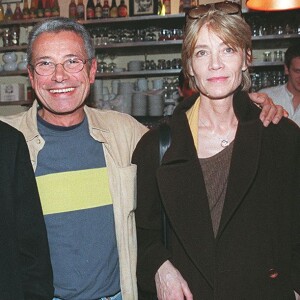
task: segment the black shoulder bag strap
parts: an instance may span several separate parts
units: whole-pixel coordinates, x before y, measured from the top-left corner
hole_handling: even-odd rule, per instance
[[[163,123],[159,125],[159,159],[160,165],[162,160],[162,159],[166,151],[169,147],[171,142],[170,129],[169,125],[167,123]],[[169,244],[168,238],[169,236],[168,231],[169,229],[168,222],[163,206],[161,207],[162,211],[162,220],[163,236],[162,236],[165,247],[168,248]]]

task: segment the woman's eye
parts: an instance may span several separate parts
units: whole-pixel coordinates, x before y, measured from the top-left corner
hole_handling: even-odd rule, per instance
[[[204,50],[199,50],[196,54],[197,57],[201,57],[205,55],[206,55],[207,52]]]
[[[234,53],[235,51],[233,48],[229,47],[228,46],[225,50],[226,53]]]

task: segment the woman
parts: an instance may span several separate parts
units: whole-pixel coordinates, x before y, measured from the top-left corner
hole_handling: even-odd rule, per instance
[[[295,124],[285,119],[275,126],[264,127],[259,118],[259,109],[251,103],[246,92],[250,86],[248,69],[251,59],[251,30],[239,14],[239,7],[230,1],[198,7],[188,13],[182,55],[185,74],[189,79],[190,86],[201,93],[180,103],[173,115],[170,125],[172,142],[159,167],[158,150],[158,131],[150,131],[142,138],[135,151],[133,161],[138,167],[138,198],[136,214],[138,241],[138,256],[137,275],[141,298],[152,299],[145,294],[157,291],[158,299],[241,300],[295,299],[294,291],[300,292],[300,188],[300,130]],[[161,202],[169,222],[169,247],[165,248],[161,239]]]

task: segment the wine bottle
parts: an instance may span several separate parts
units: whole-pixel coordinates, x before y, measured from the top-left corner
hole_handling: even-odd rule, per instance
[[[33,19],[37,17],[37,9],[36,2],[35,0],[31,0],[30,13],[30,19]]]
[[[102,18],[102,7],[101,2],[102,1],[98,0],[97,1],[95,8],[95,18],[98,19]]]
[[[164,0],[163,3],[164,1],[165,10],[165,14],[171,14],[171,1],[169,0]]]
[[[83,0],[78,0],[77,9],[77,19],[80,20],[85,20],[85,7],[83,3]]]
[[[11,4],[9,3],[8,2],[4,17],[5,21],[9,21],[12,20],[13,16],[13,13],[11,8]]]
[[[118,7],[118,17],[127,17],[128,13],[127,7],[125,3],[125,0],[121,0],[120,5]]]
[[[23,5],[23,9],[22,11],[23,15],[23,19],[29,19],[30,17],[30,12],[28,4],[28,0],[24,0]]]
[[[77,7],[75,1],[76,0],[71,0],[69,6],[69,18],[72,19],[77,19]]]
[[[46,0],[45,2],[44,13],[44,17],[48,17],[47,18],[52,16],[51,6],[50,4],[50,0]]]
[[[44,16],[44,9],[43,2],[42,0],[38,0],[37,15],[38,18],[43,18]]]
[[[104,0],[104,4],[102,10],[102,17],[104,18],[108,18],[110,13],[110,7],[108,1],[109,0]]]
[[[0,22],[3,21],[4,21],[4,17],[5,13],[4,12],[4,8],[2,4],[2,0],[0,0]]]
[[[60,7],[58,1],[59,0],[54,0],[54,2],[51,8],[52,16],[55,17],[60,16]]]
[[[116,4],[116,0],[112,0],[112,4],[110,8],[109,16],[112,18],[114,18],[118,17],[118,8]]]
[[[89,19],[94,19],[95,17],[95,8],[94,1],[92,0],[88,0],[88,2],[86,8],[86,18]]]
[[[13,14],[13,20],[18,20],[23,19],[23,15],[22,11],[20,7],[20,3],[18,3],[20,2],[16,3],[16,6],[15,10]]]

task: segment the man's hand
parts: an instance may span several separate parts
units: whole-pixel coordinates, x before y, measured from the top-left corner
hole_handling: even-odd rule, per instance
[[[266,128],[270,123],[271,122],[275,124],[276,124],[280,121],[282,117],[288,117],[288,113],[287,112],[282,106],[274,104],[271,98],[269,98],[267,94],[263,93],[249,93],[249,96],[252,101],[260,107],[262,108],[262,110],[260,114],[260,119],[263,123],[263,124]]]
[[[187,282],[183,278],[178,270],[173,266],[171,262],[167,260],[167,261],[162,264],[156,273],[155,278],[157,292],[157,296],[159,300],[193,300],[193,296],[189,288]]]

